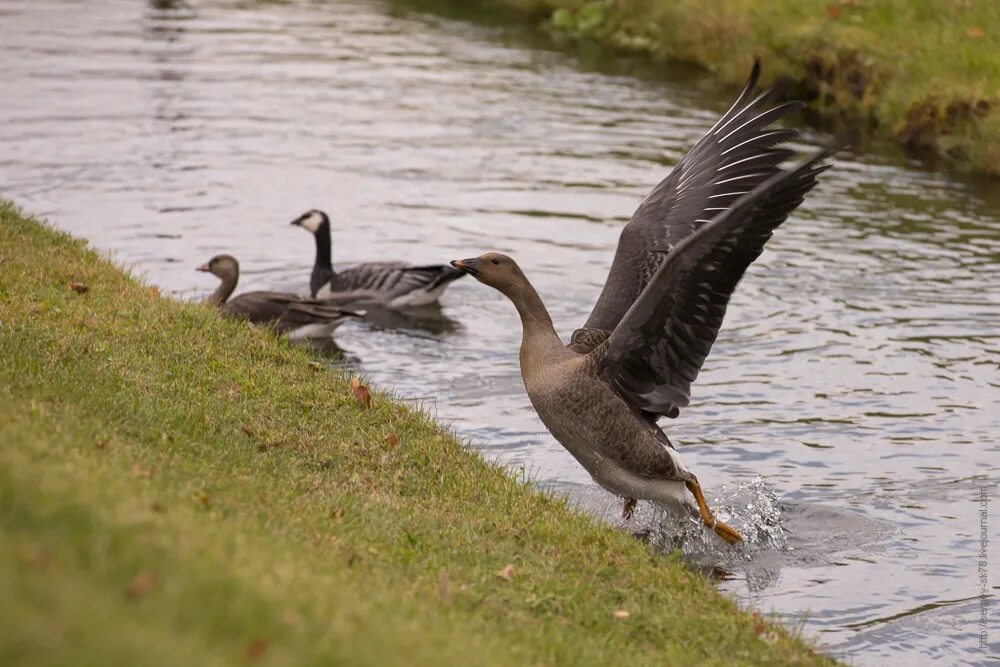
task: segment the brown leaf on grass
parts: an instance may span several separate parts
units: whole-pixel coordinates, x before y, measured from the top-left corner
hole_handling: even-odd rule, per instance
[[[389,433],[385,438],[385,442],[391,450],[399,444],[400,440],[399,436],[395,433]]]
[[[966,30],[966,35],[971,38],[976,39],[981,38],[985,36],[985,32],[981,27],[977,26],[972,26]]]
[[[151,570],[143,570],[135,575],[129,584],[126,590],[127,597],[134,599],[142,598],[154,591],[158,583],[157,574]]]
[[[259,638],[251,640],[247,643],[245,651],[247,660],[253,662],[261,658],[268,648],[268,642],[264,639]]]
[[[364,409],[368,409],[371,407],[372,399],[371,393],[368,387],[362,384],[358,378],[354,377],[350,381],[351,392],[355,399],[361,404]]]
[[[211,497],[207,493],[201,492],[197,492],[194,497],[195,502],[203,509],[211,509]]]
[[[620,609],[613,612],[614,618],[618,619],[622,619],[622,620],[630,618],[630,612],[624,609]]]
[[[515,572],[515,568],[513,564],[508,564],[496,573],[496,576],[505,580],[510,581],[513,577]]]
[[[89,287],[82,283],[73,281],[69,283],[69,288],[73,291],[79,294],[84,294],[89,291]]]
[[[842,12],[841,6],[830,4],[825,8],[827,14],[829,18],[833,19],[837,19],[841,16]]]
[[[95,443],[95,448],[101,450],[105,450],[110,443],[110,439],[105,438],[100,440]]]
[[[51,551],[45,545],[34,543],[30,543],[23,546],[21,550],[21,556],[25,563],[39,570],[44,571],[51,565],[52,559]]]
[[[151,478],[153,474],[151,470],[145,467],[138,463],[136,463],[132,468],[131,473],[133,477],[146,479]]]

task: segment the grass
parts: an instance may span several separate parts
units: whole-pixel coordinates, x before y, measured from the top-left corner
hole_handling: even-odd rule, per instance
[[[697,573],[515,479],[510,472],[484,462],[428,419],[377,392],[369,410],[352,397],[347,379],[262,330],[223,320],[207,307],[164,299],[79,242],[0,202],[0,593],[6,614],[0,629],[0,665],[163,665],[456,664],[805,665],[834,664],[788,633],[740,610]],[[515,567],[509,580],[496,574],[510,563]]]
[[[511,7],[541,22],[559,36],[647,53],[656,58],[691,62],[712,70],[723,83],[742,84],[755,56],[763,60],[767,77],[781,77],[793,83],[790,92],[810,100],[826,124],[860,126],[873,136],[895,140],[921,156],[941,158],[949,166],[1000,176],[1000,34],[1000,3],[980,0],[789,0],[779,3],[754,0],[478,0],[482,5]]]

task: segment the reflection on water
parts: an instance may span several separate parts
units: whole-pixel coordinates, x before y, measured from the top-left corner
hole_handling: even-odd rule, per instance
[[[593,69],[525,40],[523,28],[475,25],[358,0],[268,3],[105,0],[99,12],[65,0],[0,0],[0,73],[6,92],[0,111],[0,191],[108,252],[182,299],[205,293],[191,267],[218,252],[233,252],[244,266],[241,289],[306,289],[313,256],[313,240],[286,225],[289,218],[313,206],[333,214],[334,261],[395,260],[438,263],[492,249],[514,254],[541,292],[565,336],[584,320],[603,283],[621,226],[644,195],[728,105],[731,96],[682,68],[631,78],[617,65]],[[998,375],[1000,194],[990,188],[908,168],[890,158],[842,156],[807,203],[777,234],[734,295],[725,326],[697,384],[691,408],[665,426],[687,462],[736,523],[772,517],[751,557],[690,554],[694,560],[719,569],[721,587],[748,604],[806,621],[806,632],[855,664],[977,664],[987,657],[978,649],[976,563],[980,488],[996,493],[1000,470]],[[406,326],[346,324],[336,333],[343,363],[427,406],[490,457],[518,467],[617,522],[620,509],[546,433],[526,401],[517,369],[518,321],[511,305],[495,292],[466,279],[448,289],[440,314]],[[637,531],[656,524],[655,511],[641,506]]]

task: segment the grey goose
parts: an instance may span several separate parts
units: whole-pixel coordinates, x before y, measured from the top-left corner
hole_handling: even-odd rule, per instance
[[[363,311],[346,310],[333,303],[320,300],[303,298],[291,293],[264,291],[248,292],[229,299],[238,282],[239,264],[233,256],[224,254],[213,257],[208,263],[200,266],[197,270],[211,273],[221,279],[221,283],[205,303],[217,307],[224,316],[246,320],[252,323],[272,326],[278,334],[282,334],[293,340],[328,338],[339,325],[348,319],[363,317]]]
[[[340,271],[335,271],[332,264],[330,221],[326,213],[313,208],[292,221],[291,225],[301,227],[312,233],[315,239],[316,251],[310,282],[311,295],[315,298],[325,298],[345,296],[361,297],[368,301],[393,308],[404,308],[425,306],[436,302],[450,283],[464,276],[463,272],[442,264],[413,266],[395,262],[382,262],[358,264]]]
[[[730,296],[749,265],[759,256],[766,241],[816,184],[832,151],[823,151],[787,171],[779,166],[792,152],[776,146],[797,136],[793,130],[769,128],[770,124],[802,104],[794,101],[770,107],[771,90],[751,100],[759,73],[757,65],[735,104],[642,202],[622,232],[607,281],[586,324],[574,332],[567,346],[560,339],[541,299],[515,261],[495,252],[451,263],[511,299],[521,318],[520,364],[523,382],[533,407],[547,428],[601,486],[624,499],[623,518],[630,519],[638,498],[690,510],[727,542],[736,543],[743,539],[736,530],[718,521],[708,506],[697,478],[686,468],[657,421],[663,416],[674,418],[689,402],[691,387],[718,334]]]

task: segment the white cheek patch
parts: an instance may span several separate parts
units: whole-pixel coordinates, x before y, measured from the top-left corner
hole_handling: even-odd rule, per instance
[[[301,221],[301,226],[315,234],[322,222],[322,217],[315,213],[311,213]]]

